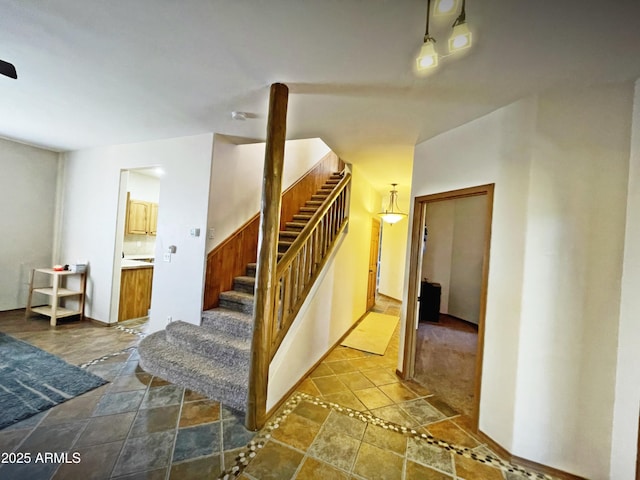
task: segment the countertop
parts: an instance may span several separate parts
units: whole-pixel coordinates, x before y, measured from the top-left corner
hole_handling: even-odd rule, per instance
[[[125,258],[126,259],[122,259],[121,265],[121,269],[126,269],[147,268],[153,268],[153,263],[142,261]]]
[[[124,255],[123,259],[130,260],[154,260],[154,255],[146,254],[132,254],[130,255]]]

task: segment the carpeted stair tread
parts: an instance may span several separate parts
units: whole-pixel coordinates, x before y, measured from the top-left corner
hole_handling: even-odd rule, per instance
[[[279,237],[288,239],[288,240],[297,238],[300,234],[300,231],[283,230],[285,231],[279,231]]]
[[[166,326],[166,338],[169,343],[184,349],[197,353],[220,364],[234,366],[240,371],[248,370],[250,353],[251,341],[250,337],[242,337],[233,335],[221,330],[215,330],[181,321],[175,321]]]
[[[253,313],[254,295],[246,292],[236,291],[234,290],[230,291],[221,292],[219,296],[219,302],[221,307],[233,310],[238,310],[247,313]]]
[[[252,294],[254,293],[256,280],[255,276],[239,276],[234,278],[234,290]]]
[[[285,253],[293,243],[293,241],[282,240],[278,240],[278,249],[279,253]]]
[[[204,311],[202,315],[202,327],[227,332],[232,335],[242,336],[246,338],[250,338],[252,334],[253,318],[251,314],[223,308],[217,308]]]
[[[257,266],[257,264],[255,263],[248,263],[246,269],[246,275],[249,276],[253,276],[255,277]]]
[[[292,230],[301,231],[306,225],[306,223],[297,221],[295,222],[287,222],[286,224],[286,228]]]
[[[145,371],[174,383],[185,387],[207,396],[246,413],[246,408],[248,384],[248,374],[238,371],[236,367],[219,364],[198,354],[173,345],[167,341],[165,330],[154,333],[142,339],[139,346],[140,364]]]
[[[253,303],[254,297],[253,295],[245,292],[231,291],[220,292],[220,298],[224,298],[242,303]]]

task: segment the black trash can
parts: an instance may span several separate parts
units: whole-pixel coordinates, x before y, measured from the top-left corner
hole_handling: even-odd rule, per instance
[[[441,285],[438,283],[431,283],[427,281],[422,281],[421,284],[419,313],[419,321],[438,322],[439,320],[439,314],[441,295]]]

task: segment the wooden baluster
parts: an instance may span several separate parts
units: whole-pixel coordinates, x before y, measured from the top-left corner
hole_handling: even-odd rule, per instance
[[[319,233],[319,229],[317,226],[314,228],[313,235],[313,243],[314,255],[314,259],[315,269],[320,264],[321,260],[319,245],[320,234]]]
[[[301,259],[300,268],[300,278],[301,280],[299,285],[299,289],[297,293],[297,297],[299,298],[306,285],[306,273],[305,275],[306,267],[306,243],[301,248],[300,255]]]
[[[311,242],[307,242],[306,247],[307,266],[306,271],[306,283],[308,286],[311,277],[312,265],[312,251],[310,243]]]
[[[288,316],[291,314],[291,286],[292,272],[291,265],[289,265],[286,270],[286,281],[287,287],[285,293],[285,315]]]
[[[293,282],[291,286],[292,303],[295,305],[297,302],[297,297],[298,287],[300,280],[299,269],[300,257],[298,252],[294,258],[292,262],[292,270]]]

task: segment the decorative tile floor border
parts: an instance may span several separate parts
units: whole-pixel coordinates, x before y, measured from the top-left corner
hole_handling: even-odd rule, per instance
[[[118,325],[114,327],[116,328],[114,329],[120,330],[127,333],[133,334],[141,338],[144,338],[147,334],[143,332],[138,329],[134,328]]]
[[[271,436],[271,432],[279,427],[280,425],[301,401],[305,400],[322,407],[374,425],[412,437],[416,439],[481,463],[495,467],[505,472],[517,474],[527,478],[546,480],[555,480],[550,475],[528,471],[522,467],[501,460],[490,455],[478,454],[469,448],[456,445],[437,438],[427,433],[419,433],[414,429],[398,425],[375,416],[320,399],[304,393],[295,393],[283,406],[280,414],[265,426],[236,458],[236,463],[233,467],[222,472],[218,478],[220,480],[228,480],[238,477],[256,455],[259,449],[263,448],[266,442]]]
[[[95,364],[101,363],[109,359],[126,353],[130,353],[136,350],[138,346],[132,346],[124,349],[120,351],[114,352],[92,360],[83,364],[79,365],[79,368],[85,369],[90,366],[97,365]]]
[[[109,359],[123,354],[128,352],[131,353],[137,349],[137,344],[123,349],[119,351],[108,354],[84,363],[78,366],[81,368],[86,368],[93,365],[103,362]],[[146,333],[140,331],[134,328],[125,327],[117,324],[114,328],[123,332],[135,335],[141,338],[145,338]]]

